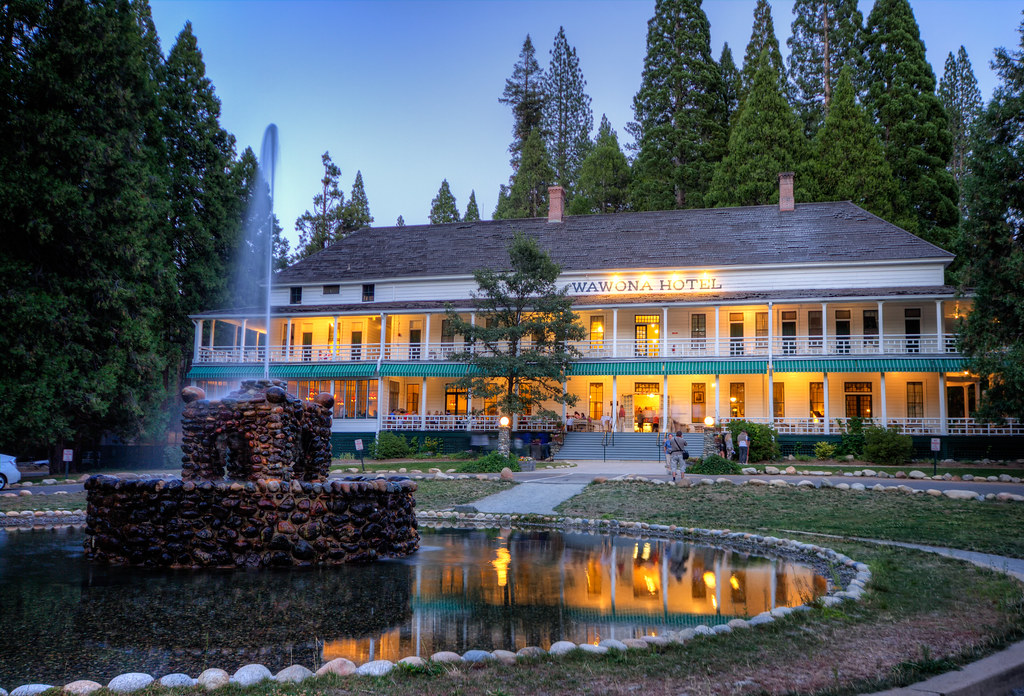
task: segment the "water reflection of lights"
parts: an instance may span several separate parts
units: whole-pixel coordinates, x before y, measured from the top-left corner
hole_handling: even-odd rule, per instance
[[[705,584],[709,589],[715,589],[717,584],[716,575],[711,571],[706,571],[702,577]]]
[[[496,550],[496,559],[490,562],[497,574],[498,582],[498,587],[505,587],[507,583],[507,573],[511,560],[510,553],[506,547],[501,547]]]
[[[739,580],[735,574],[730,576],[730,586],[735,590],[740,590],[740,585]]]

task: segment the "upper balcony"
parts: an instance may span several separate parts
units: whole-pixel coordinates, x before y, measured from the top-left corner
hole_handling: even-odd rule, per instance
[[[883,336],[871,335],[742,337],[643,339],[627,339],[571,342],[584,359],[675,359],[716,357],[738,359],[793,358],[827,356],[879,356],[958,355],[957,336],[941,334],[888,334]],[[373,361],[446,361],[456,352],[486,350],[457,341],[440,343],[358,344],[306,344],[287,347],[273,346],[270,353],[271,363]],[[195,364],[263,363],[265,347],[199,346],[194,359]],[[532,349],[532,341],[522,341],[522,350]]]

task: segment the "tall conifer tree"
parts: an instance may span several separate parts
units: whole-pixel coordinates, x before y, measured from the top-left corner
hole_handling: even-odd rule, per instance
[[[793,11],[792,34],[787,43],[790,49],[789,62],[789,75],[794,103],[807,134],[812,135],[820,128],[828,111],[833,92],[842,68],[847,65],[852,68],[855,92],[859,94],[858,81],[864,70],[862,38],[863,16],[858,7],[858,0],[795,0]]]
[[[549,68],[545,75],[544,89],[545,97],[542,123],[548,152],[551,158],[556,183],[563,186],[570,198],[574,192],[580,165],[591,147],[590,134],[593,128],[593,116],[590,97],[585,91],[586,84],[575,49],[569,45],[565,37],[564,28],[560,27],[554,41]]]
[[[975,290],[974,306],[961,331],[961,349],[968,358],[971,372],[989,379],[978,408],[981,418],[997,420],[1005,416],[1024,419],[1024,292],[1024,221],[1019,213],[1024,207],[1024,152],[1020,149],[1024,138],[1024,26],[1023,22],[1019,29],[1021,37],[1017,52],[997,49],[993,65],[1002,82],[975,125],[975,135],[965,185],[968,214],[964,224],[965,239],[959,254],[965,257],[964,286]]]
[[[429,220],[431,224],[441,224],[458,222],[460,218],[455,198],[451,192],[447,179],[443,179],[437,195],[432,201],[431,208],[429,214]]]
[[[739,71],[735,64],[730,47],[726,41],[723,46],[719,62],[722,79],[723,96],[725,111],[726,123],[730,123],[734,115],[738,111],[741,86],[741,80]]]
[[[472,190],[467,204],[466,212],[462,219],[467,222],[480,221],[480,215],[478,205],[475,196],[475,190]]]
[[[907,226],[910,231],[943,248],[951,248],[958,221],[956,181],[946,168],[952,154],[952,140],[949,133],[947,117],[935,92],[935,76],[926,58],[918,26],[907,0],[877,0],[868,18],[864,34],[867,56],[867,106],[881,130],[887,159],[906,197],[915,224]]]
[[[630,192],[633,208],[640,210],[702,207],[715,163],[721,158],[725,146],[727,117],[723,94],[722,74],[711,54],[709,23],[699,0],[657,0],[654,15],[648,23],[647,48],[641,85],[633,100],[635,121],[626,128],[634,138],[638,149]]]
[[[761,53],[767,49],[769,63],[772,68],[778,72],[784,95],[788,98],[788,85],[784,82],[785,70],[777,36],[774,29],[774,24],[771,12],[771,7],[767,0],[757,0],[754,12],[754,18],[751,36],[745,51],[743,67],[740,72],[740,91],[739,95],[741,106],[743,100],[752,87],[755,73],[759,68],[759,61]]]
[[[884,155],[884,150],[874,125],[867,112],[855,102],[851,68],[847,66],[840,74],[828,114],[813,143],[813,156],[809,165],[810,181],[807,186],[814,189],[818,200],[826,201],[849,200],[884,219],[899,225],[904,221],[898,216],[906,211],[902,196]]]
[[[318,252],[344,236],[343,221],[343,214],[345,207],[344,193],[339,186],[341,170],[331,159],[329,152],[325,152],[322,156],[324,175],[321,180],[321,189],[313,198],[313,208],[304,212],[296,221],[295,225],[299,235],[299,247],[294,261],[296,261]]]
[[[807,152],[806,140],[795,116],[782,91],[781,79],[771,56],[770,48],[765,48],[762,52],[750,91],[744,100],[730,135],[727,153],[715,170],[713,182],[707,196],[709,203],[718,206],[757,205],[772,203],[778,201],[778,173],[795,170],[796,174],[796,200],[808,200],[802,174]]]
[[[342,232],[347,234],[369,226],[373,223],[374,219],[370,212],[368,200],[365,190],[361,171],[357,170],[349,198],[342,211]]]
[[[939,96],[949,120],[949,127],[953,145],[949,168],[957,183],[959,192],[958,205],[962,219],[966,213],[963,189],[971,147],[971,129],[982,109],[982,98],[973,69],[965,48],[961,46],[955,58],[951,52],[947,57],[943,76],[939,83]]]
[[[396,227],[401,227],[406,226],[406,224],[402,215],[399,215],[396,221]]]
[[[616,134],[606,116],[602,116],[595,144],[581,166],[577,194],[570,202],[569,209],[572,214],[613,213],[625,210],[628,206],[630,171],[628,160],[620,148]]]
[[[543,124],[544,94],[544,75],[536,59],[536,52],[529,34],[525,38],[518,60],[514,66],[512,76],[506,80],[505,88],[499,102],[511,106],[513,114],[513,140],[509,147],[509,151],[512,155],[510,162],[514,170],[518,168],[522,149],[526,140],[532,131],[542,128]]]
[[[507,188],[502,186],[497,207],[494,215],[495,219],[529,218],[545,216],[548,211],[548,186],[552,184],[554,175],[549,164],[549,159],[538,128],[530,134],[523,146],[520,166],[513,177],[511,186]]]

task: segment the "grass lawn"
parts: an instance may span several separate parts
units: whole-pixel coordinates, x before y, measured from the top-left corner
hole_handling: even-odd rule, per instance
[[[417,481],[418,488],[415,495],[417,508],[421,510],[444,510],[460,504],[466,504],[513,487],[517,483],[494,480],[459,479],[442,481],[428,480]]]
[[[20,496],[13,498],[6,498],[0,497],[0,512],[20,511],[29,510],[37,511],[42,510],[55,510],[59,509],[70,510],[85,509],[86,501],[86,495],[84,491],[75,492],[64,495],[40,495],[34,491],[32,496]]]

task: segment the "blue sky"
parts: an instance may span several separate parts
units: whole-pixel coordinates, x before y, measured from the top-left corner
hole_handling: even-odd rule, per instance
[[[484,220],[494,209],[499,185],[508,181],[512,118],[509,108],[497,102],[529,32],[545,69],[558,26],[564,26],[569,43],[576,47],[597,122],[606,113],[624,145],[629,139],[623,128],[632,117],[632,99],[639,86],[645,52],[646,23],[653,13],[654,1],[420,1],[150,0],[164,51],[168,51],[186,21],[191,21],[222,108],[222,125],[237,138],[239,150],[250,145],[258,154],[264,129],[271,122],[279,127],[280,159],[276,179],[275,210],[294,247],[294,220],[310,206],[322,175],[321,154],[327,150],[342,170],[342,184],[347,196],[357,169],[362,172],[375,226],[393,225],[400,214],[408,224],[424,223],[442,179],[447,178],[462,212],[473,188]],[[941,76],[946,55],[965,45],[987,102],[998,81],[989,66],[995,47],[1017,48],[1024,4],[1005,0],[911,0],[936,78]],[[705,0],[716,59],[726,41],[740,63],[751,32],[754,0]],[[775,25],[784,54],[792,20],[792,0],[772,2]],[[874,0],[859,0],[866,18]]]

